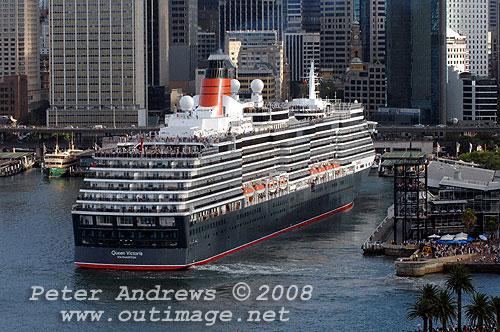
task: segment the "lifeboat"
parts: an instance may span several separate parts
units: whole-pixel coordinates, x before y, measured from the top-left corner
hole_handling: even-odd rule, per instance
[[[328,169],[326,170],[331,170],[335,167],[331,164],[328,164],[326,168]]]
[[[284,190],[286,189],[288,184],[287,183],[287,179],[283,178],[279,181],[279,185],[280,189]]]
[[[265,186],[261,184],[258,184],[253,186],[255,190],[258,194],[261,194],[265,192]]]
[[[318,170],[315,168],[311,169],[310,170],[310,174],[313,175],[318,173]]]
[[[319,172],[325,172],[326,170],[326,168],[325,167],[321,167],[319,170]]]
[[[276,192],[277,188],[277,184],[276,181],[273,181],[268,184],[268,186],[269,192],[273,193]]]
[[[253,195],[254,190],[252,188],[248,187],[244,187],[243,189],[245,197],[252,197]]]

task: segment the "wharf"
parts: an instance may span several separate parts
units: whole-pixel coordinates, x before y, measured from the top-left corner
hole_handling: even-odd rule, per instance
[[[34,152],[0,152],[0,177],[5,177],[17,174],[26,170],[30,168],[35,164],[36,160],[36,156]]]
[[[395,263],[397,276],[418,277],[423,276],[427,274],[444,272],[446,264],[462,264],[461,262],[465,261],[469,261],[474,258],[478,254],[468,254],[464,255],[460,255],[436,258],[431,259],[417,260],[416,261],[409,258],[402,258],[398,259]]]

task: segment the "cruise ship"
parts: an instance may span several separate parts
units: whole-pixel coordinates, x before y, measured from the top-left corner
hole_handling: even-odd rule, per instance
[[[239,100],[239,81],[230,78],[231,63],[228,57],[219,54],[210,56],[200,95],[181,97],[179,111],[165,119],[165,126],[155,135],[122,138],[116,148],[95,152],[96,165],[88,177],[72,210],[75,245],[75,265],[88,268],[151,270],[183,269],[206,263],[333,214],[351,208],[360,188],[374,161],[375,153],[368,123],[364,119],[362,104],[320,99],[316,94],[316,79],[312,63],[309,75],[309,97],[282,103],[265,103],[261,92],[264,86],[261,80],[251,81],[251,99]]]

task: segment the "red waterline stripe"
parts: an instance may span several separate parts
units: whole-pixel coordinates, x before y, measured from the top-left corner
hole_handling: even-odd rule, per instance
[[[201,261],[185,265],[140,265],[118,264],[102,264],[90,263],[74,262],[78,266],[87,268],[110,269],[142,270],[171,270],[186,269],[195,265],[202,265],[216,260],[230,254],[279,235],[291,230],[301,227],[322,219],[339,212],[347,210],[353,207],[353,202],[352,202],[344,206],[318,216],[289,227],[238,247],[212,257]]]

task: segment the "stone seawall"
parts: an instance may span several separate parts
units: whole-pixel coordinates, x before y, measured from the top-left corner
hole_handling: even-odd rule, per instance
[[[454,262],[452,263],[446,263],[444,267],[444,272],[447,272],[451,270],[455,265],[460,264],[466,266],[467,269],[472,273],[489,273],[500,274],[500,264],[496,263],[482,263],[466,262],[456,263],[458,262]]]
[[[469,260],[478,254],[468,254],[466,255],[461,255],[438,258],[419,261],[413,261],[409,258],[402,258],[398,259],[395,263],[397,276],[403,276],[418,277],[422,276],[426,274],[444,272],[446,263],[447,264],[455,263],[466,260]]]

